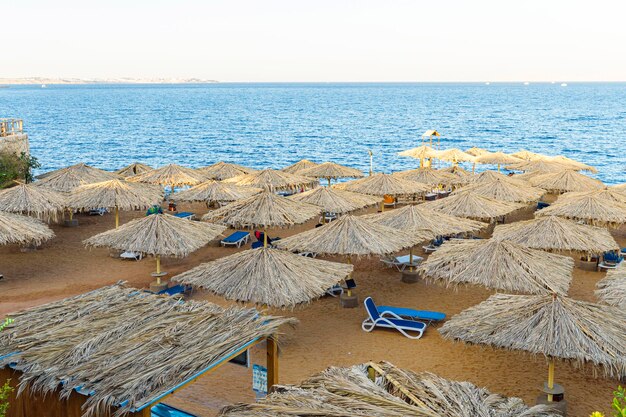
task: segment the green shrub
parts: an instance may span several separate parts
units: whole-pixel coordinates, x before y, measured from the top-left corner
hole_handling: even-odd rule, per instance
[[[40,167],[40,164],[35,157],[32,156],[23,152],[19,156],[11,152],[2,152],[0,155],[0,188],[5,188],[11,185],[16,181],[28,183],[33,181],[32,170]]]

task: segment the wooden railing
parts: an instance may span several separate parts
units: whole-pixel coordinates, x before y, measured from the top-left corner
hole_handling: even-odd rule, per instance
[[[0,119],[0,137],[4,137],[23,133],[23,120],[19,119]]]

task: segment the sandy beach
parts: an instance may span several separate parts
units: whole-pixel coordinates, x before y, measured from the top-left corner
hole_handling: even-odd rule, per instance
[[[371,333],[362,332],[360,324],[365,317],[364,308],[343,309],[336,298],[326,297],[292,310],[268,310],[272,314],[296,317],[300,323],[293,328],[286,328],[280,339],[280,383],[293,384],[332,365],[346,366],[371,360],[387,360],[398,366],[420,371],[430,371],[453,380],[467,380],[501,394],[520,397],[529,404],[533,404],[547,373],[546,361],[541,357],[533,358],[527,354],[466,345],[443,340],[435,326],[430,326],[422,340],[410,340],[393,331],[378,330]],[[52,225],[57,237],[36,251],[23,253],[17,246],[0,247],[0,271],[6,276],[0,284],[0,314],[6,315],[10,312],[78,294],[123,280],[138,288],[148,288],[155,265],[151,257],[138,262],[115,259],[107,249],[85,249],[82,240],[113,227],[114,217],[78,215],[80,227],[70,228]],[[361,302],[366,296],[372,296],[378,303],[441,311],[450,317],[484,300],[494,292],[478,287],[449,288],[420,281],[416,284],[402,284],[398,271],[384,267],[377,257],[359,259],[355,264],[354,276]],[[251,370],[230,364],[178,392],[165,402],[204,417],[215,416],[223,406],[233,402],[255,401],[251,386]],[[565,385],[569,416],[585,417],[597,409],[608,414],[613,391],[620,381],[593,377],[590,371],[577,370],[572,365],[559,362],[556,369],[556,381]],[[200,264],[244,249],[222,248],[215,242],[184,259],[164,259],[163,266],[170,277]],[[569,295],[573,298],[597,302],[593,293],[596,282],[604,277],[604,273],[582,271],[576,267]],[[314,221],[291,229],[271,231],[270,235],[284,237],[313,227]],[[197,292],[191,297],[226,305],[231,302],[207,293]],[[204,205],[179,205],[180,210],[189,210],[199,214],[206,212]],[[253,351],[252,362],[264,364],[264,351],[262,346]],[[121,212],[121,223],[142,216],[143,212]],[[626,242],[625,235],[619,232],[614,236],[623,247]],[[527,212],[519,217],[529,217]]]

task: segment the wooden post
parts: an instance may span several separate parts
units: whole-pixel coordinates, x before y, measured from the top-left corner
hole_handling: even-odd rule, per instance
[[[271,387],[278,384],[278,374],[279,370],[278,357],[278,347],[276,339],[276,336],[271,336],[266,339],[267,363],[266,361],[267,369],[267,385],[268,393],[271,392]]]
[[[161,270],[161,268],[160,255],[157,255],[156,258],[156,265],[157,283],[160,284],[161,282],[160,276]]]
[[[115,207],[115,228],[117,229],[119,226],[119,210],[117,204]]]
[[[327,178],[328,182],[328,186],[330,189],[331,185],[331,178],[329,178],[331,177]]]
[[[264,238],[263,245],[264,248],[267,248],[268,239],[267,237],[267,233],[266,229],[263,229],[263,234]]]
[[[549,364],[548,381],[548,387],[551,391],[554,387],[554,381],[555,363],[553,358],[550,358]],[[548,403],[553,401],[553,394],[549,393],[547,396]]]

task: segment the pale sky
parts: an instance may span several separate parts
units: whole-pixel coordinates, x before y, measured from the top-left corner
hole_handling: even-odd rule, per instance
[[[0,78],[33,76],[93,78],[128,77],[197,77],[227,82],[286,81],[626,81],[626,1],[532,0],[528,1],[484,0],[308,0],[108,0],[104,1],[76,0],[0,0],[0,36],[2,47]]]

